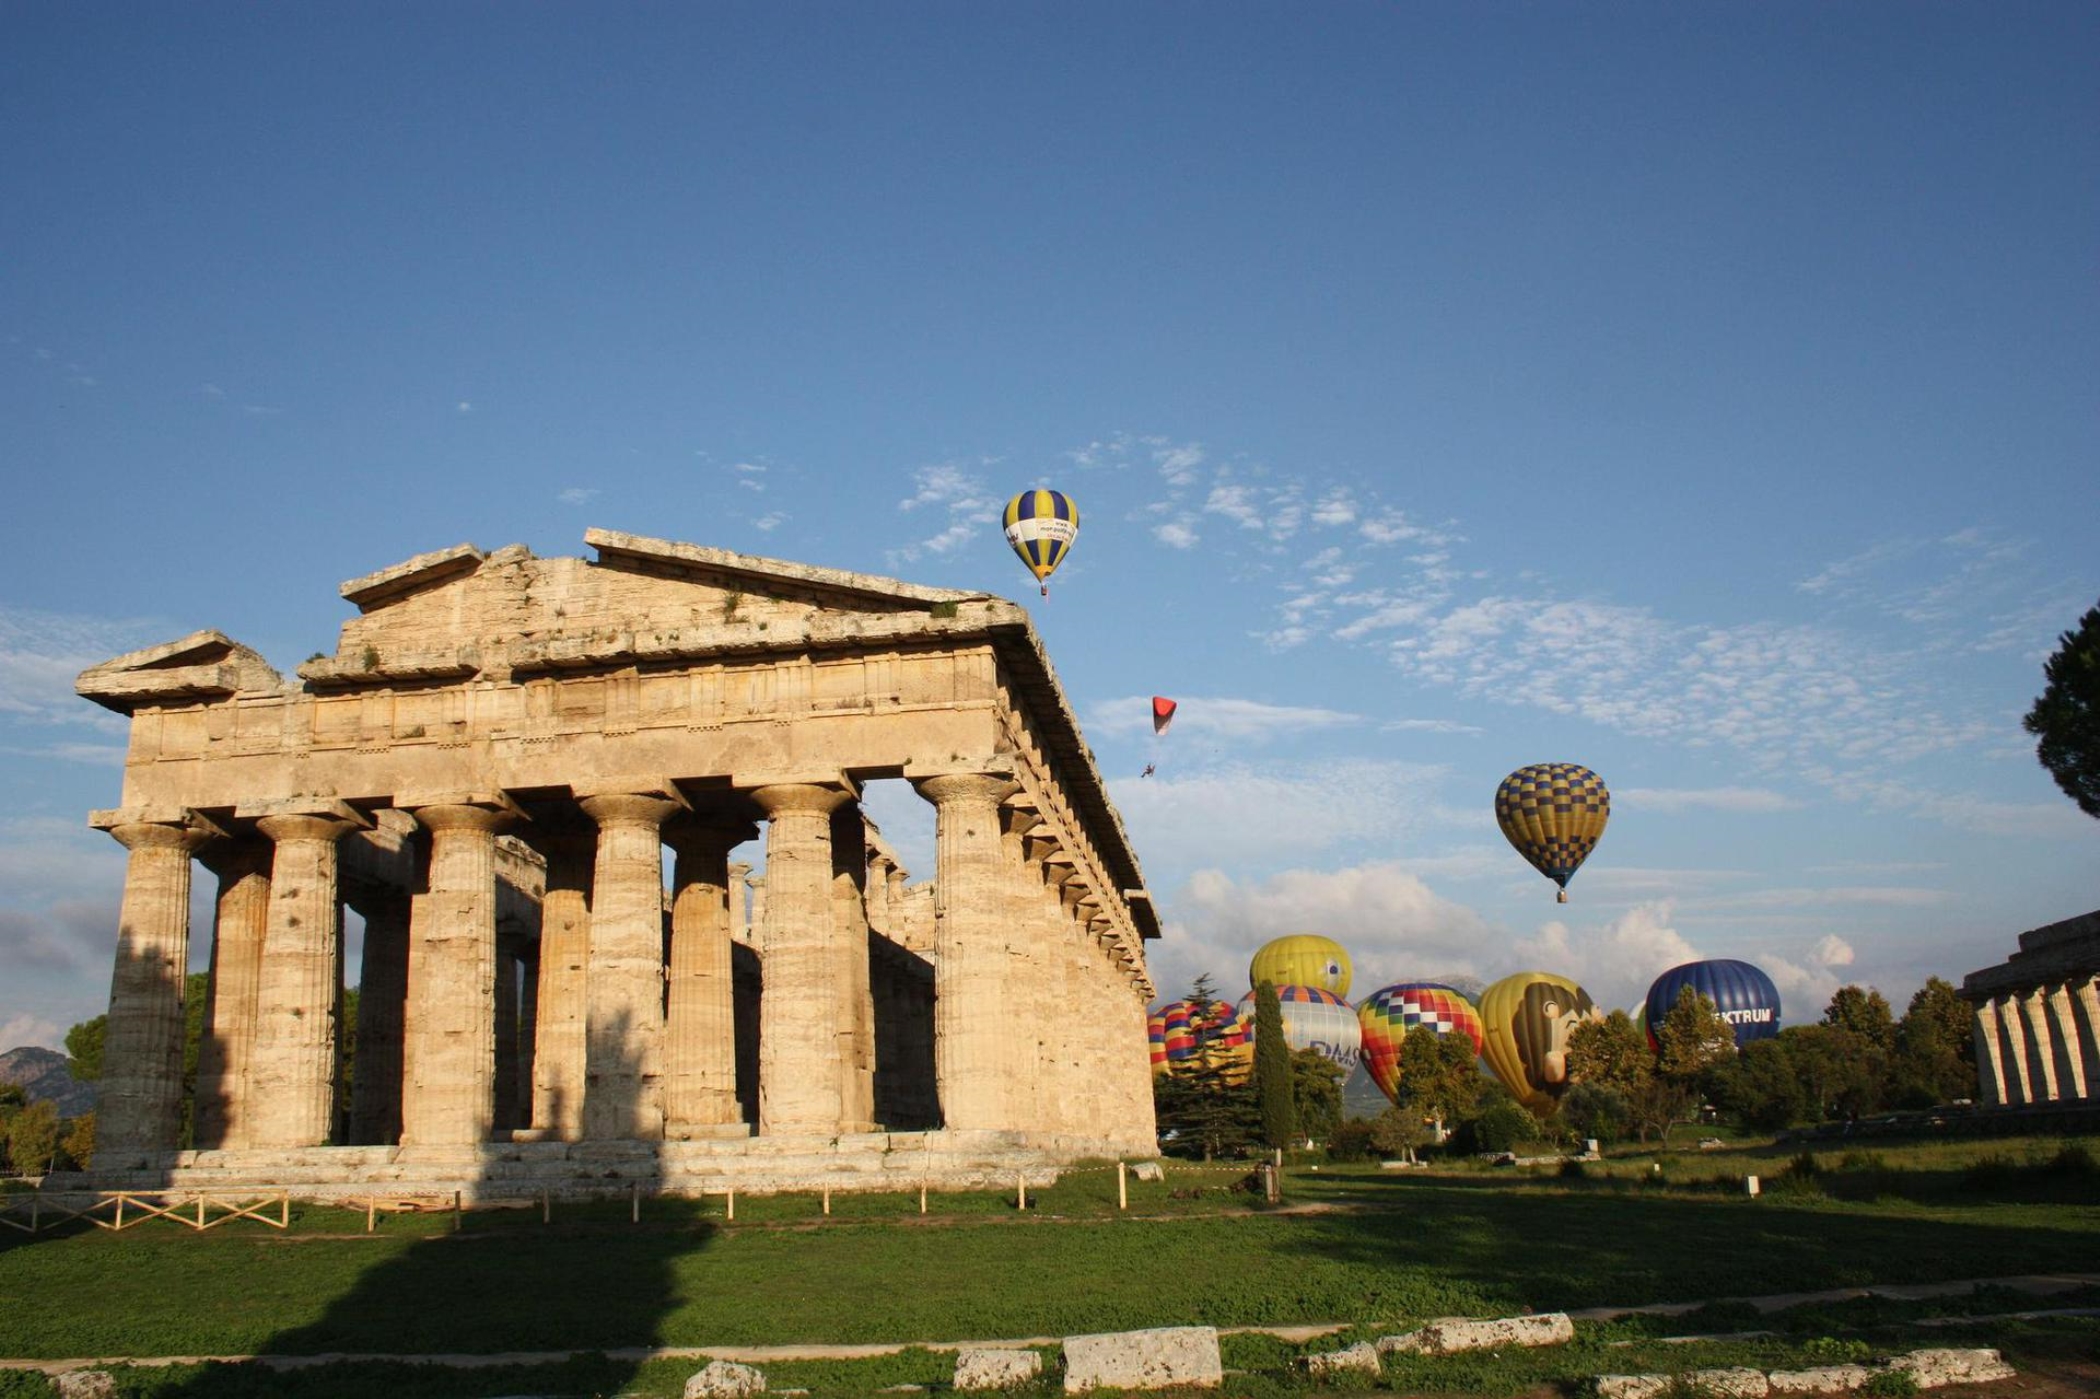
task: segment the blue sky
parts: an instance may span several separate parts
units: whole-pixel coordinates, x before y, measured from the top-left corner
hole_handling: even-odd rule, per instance
[[[73,673],[118,651],[215,625],[287,667],[333,644],[339,581],[459,540],[574,554],[592,524],[1028,600],[1115,791],[1170,929],[1153,962],[1166,990],[1207,968],[1236,992],[1253,945],[1282,931],[1327,931],[1355,951],[1361,992],[1401,976],[1564,969],[1616,1005],[1690,955],[1744,956],[1775,972],[1795,1020],[1854,978],[1892,995],[2002,959],[2014,933],[2100,904],[2100,831],[2047,782],[2018,726],[2055,637],[2098,597],[2100,106],[2091,82],[2100,12],[2073,5],[1159,5],[12,7],[0,23],[0,450],[11,488],[0,587],[0,1045],[45,1041],[103,1004],[122,851],[82,819],[118,797],[120,725],[69,692]],[[1505,771],[1546,758],[1589,763],[1618,794],[1614,823],[1563,909],[1493,829],[1489,798]],[[1041,483],[1080,501],[1082,536],[1043,605],[998,536],[998,504]],[[925,812],[891,790],[873,803],[908,855],[928,849]],[[1143,730],[1151,693],[1185,706],[1157,752]]]

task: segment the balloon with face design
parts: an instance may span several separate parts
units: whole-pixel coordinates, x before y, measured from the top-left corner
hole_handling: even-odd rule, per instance
[[[1479,1007],[1484,1036],[1482,1058],[1522,1105],[1540,1117],[1549,1116],[1570,1084],[1566,1061],[1567,1039],[1578,1024],[1603,1018],[1589,994],[1569,978],[1546,972],[1521,972],[1497,982],[1483,993]]]

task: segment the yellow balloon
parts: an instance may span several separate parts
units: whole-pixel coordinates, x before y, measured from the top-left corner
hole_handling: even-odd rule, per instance
[[[1604,1018],[1588,993],[1570,979],[1550,972],[1520,972],[1495,983],[1482,994],[1479,1008],[1484,1035],[1482,1058],[1522,1105],[1540,1117],[1549,1117],[1570,1083],[1566,1063],[1567,1038],[1578,1024]]]
[[[1257,951],[1250,965],[1250,984],[1256,986],[1266,980],[1277,986],[1308,986],[1331,992],[1338,996],[1347,997],[1354,969],[1348,953],[1340,944],[1326,937],[1312,934],[1296,934],[1272,940]]]

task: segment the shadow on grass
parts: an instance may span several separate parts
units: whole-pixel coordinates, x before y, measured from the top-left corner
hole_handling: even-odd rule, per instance
[[[1558,1189],[1482,1180],[1358,1180],[1346,1191],[1352,1202],[1377,1207],[1317,1218],[1287,1247],[1330,1261],[1405,1269],[1430,1268],[1526,1307],[1558,1309],[1733,1297],[1889,1283],[1953,1280],[2036,1272],[2092,1270],[2099,1219],[2093,1212],[2009,1206],[1996,1221],[1952,1219],[1914,1207],[1675,1195],[1656,1190]]]
[[[395,1220],[392,1239],[354,1234],[298,1238],[251,1238],[251,1257],[275,1249],[382,1249],[384,1254],[356,1271],[348,1286],[327,1298],[310,1321],[277,1331],[257,1348],[260,1354],[287,1356],[474,1356],[475,1367],[370,1360],[285,1370],[250,1362],[124,1372],[119,1392],[128,1399],[316,1399],[371,1395],[394,1399],[453,1399],[514,1394],[611,1394],[621,1392],[643,1367],[642,1351],[661,1343],[662,1322],[677,1305],[676,1261],[708,1247],[717,1233],[696,1202],[626,1195],[614,1200],[557,1203],[546,1224],[539,1206],[411,1217],[425,1227],[410,1239]],[[487,1358],[515,1352],[581,1352],[556,1363],[488,1364]],[[621,1163],[641,1175],[660,1177],[661,1165],[648,1143]],[[639,1075],[607,1074],[606,1080],[639,1084]],[[612,1026],[605,1039],[624,1045],[622,1027]],[[501,1183],[483,1179],[489,1196],[501,1198]]]

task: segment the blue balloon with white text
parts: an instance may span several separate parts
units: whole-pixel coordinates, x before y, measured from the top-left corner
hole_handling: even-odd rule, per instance
[[[1771,978],[1754,965],[1732,959],[1713,959],[1684,964],[1663,973],[1651,986],[1645,1004],[1645,1025],[1651,1045],[1655,1044],[1660,1026],[1686,986],[1710,999],[1721,1016],[1730,1023],[1738,1050],[1752,1042],[1777,1036],[1781,1025],[1781,1003],[1779,993]]]

